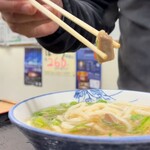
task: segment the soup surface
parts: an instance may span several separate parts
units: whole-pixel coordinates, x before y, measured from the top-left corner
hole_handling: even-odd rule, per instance
[[[146,107],[147,106],[139,106],[131,103],[111,102],[111,103],[104,100],[99,100],[95,103],[88,103],[84,102],[80,103],[73,101],[69,103],[64,103],[54,106],[46,108],[34,113],[31,118],[27,122],[28,124],[37,128],[49,130],[66,134],[72,134],[92,136],[123,136],[146,135],[150,135],[150,106]]]

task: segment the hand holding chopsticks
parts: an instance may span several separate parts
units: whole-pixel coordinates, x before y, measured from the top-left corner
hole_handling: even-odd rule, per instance
[[[102,51],[100,50],[94,45],[85,38],[82,36],[68,25],[61,20],[61,19],[56,16],[51,12],[43,6],[36,1],[34,0],[29,0],[34,7],[38,9],[38,10],[44,14],[49,18],[55,22],[61,27],[68,32],[77,39],[92,50],[104,60],[108,59],[107,58],[107,55]],[[99,31],[98,31],[84,22],[79,19],[66,11],[60,7],[58,6],[54,3],[48,0],[43,0],[44,2],[53,8],[60,12],[65,16],[77,24],[82,27],[86,30],[93,34],[93,35],[98,36]],[[113,41],[113,45],[118,48],[120,46],[117,42]]]

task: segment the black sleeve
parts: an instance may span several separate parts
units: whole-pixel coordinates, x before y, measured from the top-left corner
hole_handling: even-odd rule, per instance
[[[89,24],[98,30],[104,29],[105,31],[109,33],[113,30],[115,22],[118,16],[117,0],[63,0],[64,6],[65,9],[82,20]],[[54,53],[58,53],[71,52],[75,51],[81,47],[85,47],[81,42],[76,39],[71,35],[60,28],[57,32],[52,35],[40,38],[36,38],[40,45],[41,45],[46,49]],[[64,21],[70,26],[90,41],[94,43],[95,41],[95,37],[83,29],[66,18],[64,18]]]

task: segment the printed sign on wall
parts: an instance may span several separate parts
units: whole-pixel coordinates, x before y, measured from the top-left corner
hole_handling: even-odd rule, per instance
[[[31,85],[38,86],[42,86],[42,49],[40,48],[32,47],[30,48],[25,48],[25,62],[24,66],[25,64],[24,72],[25,70],[24,75],[24,81],[25,85]]]
[[[75,76],[75,53],[71,53],[59,54],[54,54],[47,51],[45,51],[44,56],[44,72],[47,74],[59,76],[59,75],[62,76]]]
[[[93,51],[92,51],[88,48],[83,48],[79,50],[78,49],[76,56],[76,88],[79,89],[97,88],[100,88],[101,86],[101,65],[95,60]]]

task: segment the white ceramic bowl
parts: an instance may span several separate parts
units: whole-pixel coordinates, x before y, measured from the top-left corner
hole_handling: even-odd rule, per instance
[[[111,90],[91,89],[86,90],[82,90],[66,91],[46,94],[31,98],[23,101],[19,103],[12,108],[9,113],[9,117],[12,123],[16,125],[28,138],[37,150],[150,150],[150,135],[146,136],[138,136],[110,137],[83,136],[64,134],[53,132],[35,128],[30,126],[26,124],[26,120],[31,117],[32,113],[44,108],[61,103],[73,101],[83,102],[82,101],[88,102],[91,101],[95,101],[100,98],[103,98],[109,101],[128,101],[132,103],[136,103],[144,105],[150,105],[150,93],[139,92],[133,91]]]

